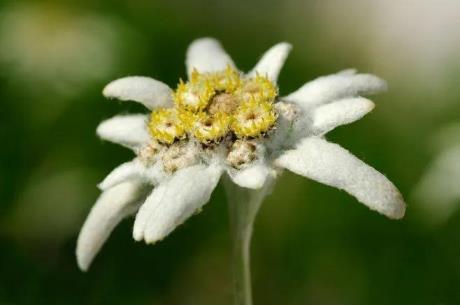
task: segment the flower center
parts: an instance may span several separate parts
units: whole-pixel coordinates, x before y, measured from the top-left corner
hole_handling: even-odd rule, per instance
[[[194,70],[188,82],[181,81],[173,95],[174,101],[174,107],[166,109],[157,109],[152,112],[149,127],[152,137],[159,142],[169,144],[187,138],[193,138],[203,144],[218,143],[229,136],[234,139],[256,138],[265,134],[275,125],[277,118],[274,103],[278,93],[277,88],[267,77],[257,75],[252,78],[243,77],[236,69],[228,66],[225,70],[211,73],[201,73]]]
[[[222,113],[233,114],[237,108],[239,103],[239,101],[238,97],[233,94],[223,93],[217,93],[212,99],[208,107],[207,111],[212,115],[216,114],[217,113]]]

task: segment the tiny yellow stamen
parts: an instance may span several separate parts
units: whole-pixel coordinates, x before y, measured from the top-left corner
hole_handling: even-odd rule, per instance
[[[160,142],[164,143],[169,144],[173,143],[176,139],[181,139],[185,137],[186,133],[185,126],[180,117],[177,110],[173,108],[161,108],[153,111],[151,115],[150,121],[148,125],[150,133],[154,138]]]
[[[271,102],[264,100],[256,100],[253,96],[250,99],[240,104],[234,116],[234,119],[231,126],[231,130],[240,138],[255,137],[259,136],[266,132],[276,123],[277,115]]]

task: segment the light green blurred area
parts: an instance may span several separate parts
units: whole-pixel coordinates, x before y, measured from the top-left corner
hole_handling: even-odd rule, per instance
[[[123,1],[119,0],[75,1],[33,1],[3,0],[0,7],[0,304],[99,304],[210,305],[231,303],[231,277],[226,202],[220,185],[201,214],[194,217],[158,245],[150,246],[134,242],[131,237],[132,220],[125,221],[113,234],[88,273],[83,274],[77,268],[74,256],[76,237],[86,214],[98,195],[96,184],[115,166],[131,157],[127,150],[96,139],[95,131],[98,122],[115,114],[143,111],[138,105],[103,100],[101,90],[109,80],[128,75],[145,75],[159,79],[174,87],[185,74],[184,56],[188,43],[200,36],[218,37],[241,70],[249,70],[268,47],[280,41],[289,41],[294,47],[279,80],[281,95],[286,94],[315,77],[351,67],[378,75],[389,81],[390,91],[374,98],[377,108],[361,121],[333,131],[328,138],[339,143],[382,172],[398,186],[408,201],[407,217],[401,221],[392,221],[370,211],[347,194],[286,172],[264,204],[256,224],[253,246],[253,280],[255,304],[375,305],[384,304],[460,304],[460,214],[455,212],[447,221],[433,225],[420,212],[412,191],[435,154],[432,138],[446,124],[460,122],[460,36],[460,3],[455,0],[389,1],[339,0],[317,1],[205,1]]]

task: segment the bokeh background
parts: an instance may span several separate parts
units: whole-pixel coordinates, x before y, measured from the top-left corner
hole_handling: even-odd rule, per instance
[[[187,45],[194,39],[203,36],[214,36],[220,40],[242,70],[249,70],[267,47],[281,41],[289,41],[294,47],[280,78],[281,94],[286,94],[315,77],[351,67],[376,74],[389,81],[390,91],[374,98],[377,109],[359,122],[333,131],[329,137],[384,173],[398,186],[408,201],[407,217],[401,221],[392,221],[367,209],[347,194],[289,173],[283,175],[271,196],[266,200],[257,220],[252,251],[255,304],[381,305],[386,304],[460,304],[460,213],[454,213],[442,222],[431,221],[431,213],[436,213],[436,201],[431,212],[420,213],[413,191],[438,149],[431,138],[442,127],[460,120],[460,2],[456,0],[348,1],[335,0],[317,1],[275,0],[235,1],[122,0],[38,1],[2,0],[0,4],[0,305],[42,304],[104,304],[199,305],[232,304],[231,275],[226,201],[220,185],[202,213],[193,218],[158,245],[150,246],[134,242],[131,237],[132,220],[126,220],[115,231],[87,274],[77,270],[74,252],[79,227],[99,193],[95,185],[115,166],[131,157],[129,150],[98,140],[94,133],[98,122],[115,114],[142,111],[138,105],[103,100],[100,89],[111,80],[125,75],[148,75],[173,86],[185,75],[184,56]]]

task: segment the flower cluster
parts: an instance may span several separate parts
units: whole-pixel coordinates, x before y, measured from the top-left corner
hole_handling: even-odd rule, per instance
[[[154,243],[160,241],[188,218],[201,209],[209,199],[221,176],[226,175],[237,187],[253,189],[266,189],[284,169],[346,191],[368,207],[391,218],[402,218],[405,211],[405,204],[398,190],[385,176],[360,160],[339,145],[328,142],[325,138],[326,133],[341,125],[349,124],[361,118],[374,108],[373,102],[361,96],[379,92],[386,89],[386,83],[374,75],[358,73],[354,70],[347,70],[313,80],[287,96],[279,96],[277,78],[291,47],[288,43],[280,43],[268,50],[253,69],[245,74],[238,70],[230,57],[215,39],[203,38],[192,43],[187,52],[186,62],[188,82],[181,81],[174,92],[167,85],[151,78],[135,76],[116,80],[107,85],[103,92],[106,97],[139,102],[151,110],[149,115],[140,114],[117,116],[101,123],[97,130],[99,137],[131,148],[135,154],[134,159],[117,167],[99,184],[102,194],[92,209],[81,231],[77,245],[77,260],[81,269],[85,271],[116,225],[124,218],[137,212],[133,232],[134,239]]]
[[[181,80],[173,96],[174,103],[172,107],[153,109],[148,126],[153,139],[164,145],[169,145],[183,141],[193,141],[201,143],[204,147],[211,147],[222,142],[226,142],[227,146],[231,148],[234,142],[262,137],[274,127],[277,117],[274,104],[278,91],[276,85],[265,76],[246,77],[228,64],[225,70],[217,72],[207,72],[203,73],[193,70],[189,81],[185,83]]]

